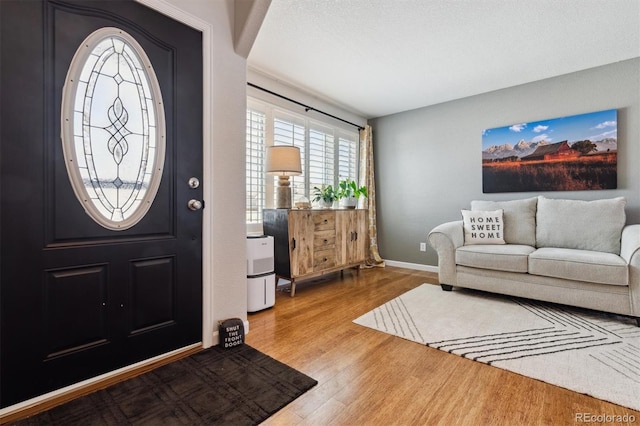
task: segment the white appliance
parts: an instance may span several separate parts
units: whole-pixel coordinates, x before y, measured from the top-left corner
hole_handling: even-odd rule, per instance
[[[247,312],[256,312],[274,306],[275,302],[275,284],[276,282],[274,268],[274,241],[272,236],[258,235],[248,235],[247,240]]]

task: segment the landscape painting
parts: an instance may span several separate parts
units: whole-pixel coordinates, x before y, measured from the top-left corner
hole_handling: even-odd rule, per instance
[[[612,189],[617,188],[617,110],[613,109],[584,114],[533,122],[521,123],[508,126],[483,130],[482,140],[482,161],[483,193],[543,191],[566,191]]]

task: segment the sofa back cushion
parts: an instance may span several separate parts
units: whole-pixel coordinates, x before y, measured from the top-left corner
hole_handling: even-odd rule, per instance
[[[506,243],[536,246],[536,207],[538,199],[534,197],[528,199],[504,201],[493,201],[475,200],[471,202],[471,210],[478,211],[496,210],[503,209],[504,231],[504,239]]]
[[[621,234],[626,221],[625,208],[627,200],[623,197],[593,201],[550,199],[539,195],[536,216],[537,221],[536,238],[537,247],[546,247],[567,248],[605,252],[619,254],[621,245]]]

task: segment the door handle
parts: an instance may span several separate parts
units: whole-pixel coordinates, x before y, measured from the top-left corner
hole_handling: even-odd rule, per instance
[[[192,199],[188,201],[188,208],[193,211],[202,210],[200,209],[204,208],[204,202],[199,200],[193,199]]]

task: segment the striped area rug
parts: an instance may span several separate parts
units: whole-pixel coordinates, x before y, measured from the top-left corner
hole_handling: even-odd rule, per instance
[[[358,324],[470,359],[481,362],[640,411],[640,329],[632,318],[464,289],[455,288],[452,292],[442,291],[439,286],[424,284],[353,320]]]

